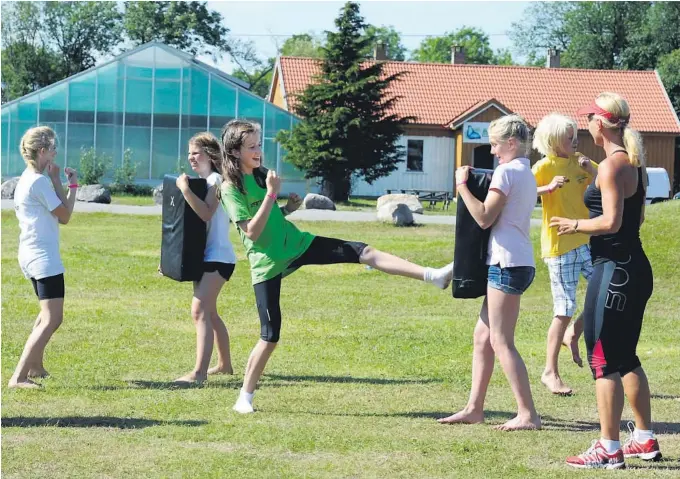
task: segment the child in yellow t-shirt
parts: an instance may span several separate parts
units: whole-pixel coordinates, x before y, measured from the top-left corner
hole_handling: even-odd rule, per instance
[[[597,173],[597,164],[576,151],[578,132],[576,122],[565,116],[553,113],[543,118],[538,124],[534,135],[533,148],[545,156],[532,167],[537,185],[537,193],[541,198],[543,209],[541,239],[542,258],[548,267],[554,306],[554,317],[548,332],[546,364],[542,377],[543,384],[554,394],[570,395],[572,390],[563,383],[558,371],[558,357],[560,348],[563,343],[571,347],[574,361],[581,367],[582,363],[578,349],[578,341],[583,329],[583,322],[580,316],[566,332],[576,309],[576,291],[581,274],[588,281],[592,273],[592,266],[589,247],[589,235],[579,234],[558,236],[556,229],[549,227],[550,218],[555,216],[575,219],[588,217],[588,211],[583,200],[584,192]]]

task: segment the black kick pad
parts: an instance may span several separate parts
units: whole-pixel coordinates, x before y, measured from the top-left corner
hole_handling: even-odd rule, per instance
[[[206,223],[198,216],[186,201],[181,191],[176,185],[177,175],[165,175],[163,183],[162,223],[161,270],[163,275],[177,281],[199,281],[203,275],[203,262],[207,233]],[[206,180],[201,178],[189,178],[189,185],[191,191],[204,201],[208,190]]]
[[[477,298],[486,295],[488,268],[486,264],[490,229],[483,230],[471,215],[461,197],[458,196],[456,217],[455,234],[454,263],[452,285],[452,294],[454,298]],[[474,169],[469,172],[469,177],[466,184],[473,196],[483,202],[486,198],[491,181],[493,170],[483,169]]]

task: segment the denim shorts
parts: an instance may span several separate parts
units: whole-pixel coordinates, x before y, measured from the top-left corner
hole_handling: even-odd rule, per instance
[[[526,291],[532,283],[535,276],[535,268],[530,266],[525,266],[501,268],[499,264],[494,265],[490,265],[488,271],[488,286],[501,291],[507,294],[520,295]]]

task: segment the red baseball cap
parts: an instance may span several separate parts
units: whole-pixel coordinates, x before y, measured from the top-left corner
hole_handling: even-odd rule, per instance
[[[581,108],[577,111],[577,115],[582,116],[593,114],[599,115],[606,119],[612,123],[617,124],[623,122],[627,122],[629,119],[629,117],[619,118],[607,111],[601,108],[593,101],[590,105]]]

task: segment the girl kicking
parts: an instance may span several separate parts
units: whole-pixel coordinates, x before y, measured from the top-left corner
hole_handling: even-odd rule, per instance
[[[364,243],[316,236],[299,230],[284,217],[298,208],[302,200],[296,195],[291,195],[286,206],[277,208],[276,201],[282,182],[274,171],[262,169],[261,130],[259,124],[242,120],[231,120],[222,130],[223,173],[226,179],[222,186],[222,203],[237,228],[250,262],[252,279],[261,326],[261,338],[253,349],[247,363],[243,387],[233,409],[240,413],[252,413],[254,391],[267,363],[279,340],[282,319],[279,301],[282,278],[304,265],[315,264],[361,263],[387,273],[430,282],[443,289],[451,282],[452,264],[440,269],[425,268],[371,247]]]
[[[197,134],[190,139],[188,159],[192,170],[207,181],[208,191],[204,202],[190,190],[187,174],[183,174],[178,177],[176,183],[187,202],[200,218],[207,223],[207,239],[204,256],[204,274],[200,281],[195,281],[191,312],[196,327],[197,341],[196,362],[193,371],[177,379],[178,383],[199,383],[206,380],[208,374],[233,374],[230,353],[230,345],[228,331],[217,310],[217,298],[223,286],[230,278],[235,268],[236,258],[229,237],[229,218],[224,208],[218,208],[219,202],[217,194],[221,181],[221,150],[219,142],[215,136],[207,132]],[[214,344],[217,343],[218,365],[208,370]]]

